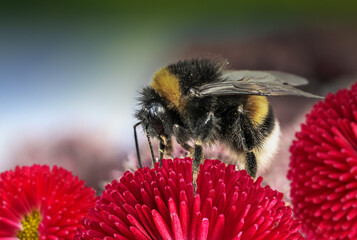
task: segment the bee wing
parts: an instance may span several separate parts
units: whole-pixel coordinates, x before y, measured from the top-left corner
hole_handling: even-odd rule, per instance
[[[239,94],[271,96],[286,96],[290,95],[295,96],[300,96],[312,98],[321,98],[320,96],[314,95],[293,87],[308,84],[307,80],[301,77],[291,74],[274,71],[252,71],[244,70],[242,71],[224,71],[220,81],[205,84],[199,87],[198,90],[201,96],[233,95]]]
[[[287,84],[293,86],[299,86],[308,84],[308,80],[302,77],[292,74],[283,72],[275,71],[255,71],[245,70],[235,71],[229,70],[227,71],[223,71],[222,79],[231,80],[238,80],[240,79],[246,82],[254,82],[258,81],[261,82],[274,83]]]

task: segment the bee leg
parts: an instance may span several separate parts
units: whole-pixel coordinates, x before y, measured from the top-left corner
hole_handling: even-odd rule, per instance
[[[218,123],[217,125],[218,120],[214,115],[212,111],[207,114],[207,115],[199,126],[197,126],[194,132],[196,141],[195,143],[193,155],[193,162],[192,166],[193,170],[193,182],[196,189],[196,181],[198,176],[200,163],[203,163],[204,158],[203,153],[202,143],[205,142],[209,142],[215,139],[215,137],[217,133],[218,127]]]
[[[159,146],[159,162],[161,167],[163,156],[164,158],[165,149],[168,144],[168,140],[165,136],[161,135],[160,137]]]
[[[203,121],[201,125],[196,128],[195,132],[196,138],[201,140],[201,142],[208,142],[216,137],[213,136],[217,135],[218,126],[217,121],[218,123],[218,119],[215,116],[213,112],[209,112],[206,117]]]
[[[238,131],[236,136],[245,154],[245,162],[247,173],[253,178],[255,178],[257,171],[257,162],[255,154],[252,151],[256,145],[257,139],[253,136],[257,135],[253,132],[255,131],[253,126],[247,117],[244,110],[242,106],[238,106],[238,116],[237,121],[235,125],[236,126]]]
[[[173,150],[172,141],[170,137],[166,139],[166,145],[165,149],[166,151],[165,155],[168,157],[172,157]]]
[[[152,158],[153,164],[154,166],[156,162],[152,146],[149,134],[148,133],[146,128],[145,132],[146,130],[146,134],[150,150]]]
[[[257,170],[257,161],[254,153],[252,152],[247,152],[245,153],[246,167],[247,173],[253,178],[257,177],[256,176]]]
[[[173,134],[175,137],[178,144],[179,144],[186,150],[192,154],[194,148],[187,143],[188,142],[190,138],[188,137],[190,136],[188,131],[181,126],[177,124],[174,124],[173,129]]]
[[[198,142],[197,141],[194,148],[193,159],[193,166],[194,164],[195,168],[198,168],[200,163],[203,161],[203,152],[202,143]]]
[[[187,143],[180,143],[180,144],[182,147],[183,148],[186,150],[190,153],[192,153],[194,148],[190,145]]]
[[[239,140],[242,146],[244,151],[247,152],[252,150],[256,144],[256,140],[254,137],[253,127],[249,120],[245,114],[244,110],[242,110],[242,106],[239,106],[238,111],[238,116],[236,124],[235,124],[238,130],[237,132],[238,136],[237,137]]]
[[[200,142],[196,142],[195,144],[193,156],[192,170],[193,172],[193,182],[194,188],[195,190],[197,185],[196,183],[199,172],[199,167],[201,163],[202,163],[204,158],[203,159],[203,154],[202,143]]]
[[[140,169],[141,167],[142,169],[142,166],[140,154],[138,142],[136,128],[138,126],[142,123],[140,122],[137,123],[133,126],[134,130],[134,136],[136,149],[137,157]]]
[[[182,155],[186,157],[187,156],[193,157],[191,156],[193,156],[194,148],[190,145],[187,143],[179,143],[183,149],[187,151],[188,152],[181,151],[181,157]]]

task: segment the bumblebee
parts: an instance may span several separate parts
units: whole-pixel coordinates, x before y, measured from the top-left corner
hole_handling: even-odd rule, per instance
[[[139,100],[139,109],[135,115],[139,122],[133,126],[139,163],[141,167],[136,131],[136,127],[141,125],[146,133],[150,146],[153,159],[155,163],[154,153],[151,146],[150,137],[159,138],[159,157],[160,165],[165,153],[170,155],[172,150],[172,136],[185,149],[190,152],[193,157],[193,173],[197,176],[199,164],[203,159],[202,144],[210,144],[218,142],[226,146],[237,155],[235,164],[241,163],[251,177],[255,178],[258,167],[263,168],[277,148],[280,130],[271,105],[267,100],[267,96],[285,96],[289,95],[316,98],[320,97],[295,88],[295,87],[309,83],[306,79],[287,73],[271,71],[225,70],[228,63],[227,61],[219,61],[207,58],[180,61],[162,68],[155,73],[150,85],[142,89]]]

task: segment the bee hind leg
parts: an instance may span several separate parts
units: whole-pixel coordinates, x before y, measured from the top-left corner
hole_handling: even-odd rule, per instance
[[[245,162],[245,168],[248,174],[253,178],[257,177],[256,176],[258,166],[256,157],[253,150],[257,145],[258,140],[255,136],[258,134],[253,125],[248,118],[241,105],[238,108],[238,116],[234,124],[235,128],[235,131],[233,131],[233,138],[238,140],[235,144],[241,147],[240,151],[244,152]]]

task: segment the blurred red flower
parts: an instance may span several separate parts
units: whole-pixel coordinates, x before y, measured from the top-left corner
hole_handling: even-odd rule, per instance
[[[137,170],[134,174],[127,171],[119,181],[115,180],[106,186],[105,190],[97,200],[94,208],[89,210],[89,216],[83,219],[84,228],[80,229],[75,239],[206,239],[253,239],[257,240],[262,239],[304,239],[299,232],[301,224],[291,217],[292,211],[282,200],[282,194],[273,190],[268,186],[264,188],[260,186],[262,178],[258,178],[256,182],[244,171],[235,171],[235,166],[231,165],[227,166],[219,160],[207,160],[200,167],[200,171],[197,181],[197,191],[195,195],[192,180],[192,161],[189,157],[184,159],[164,160],[161,168],[157,163],[154,169],[145,168]]]
[[[31,167],[18,167],[14,170],[7,171],[0,174],[0,239],[72,239],[79,225],[82,218],[88,211],[89,207],[93,207],[95,200],[94,189],[84,186],[84,181],[81,181],[70,172],[62,168],[54,167],[51,169],[47,166],[34,165]]]
[[[291,156],[290,169],[287,176],[291,181],[291,195],[294,212],[297,218],[303,221],[302,231],[306,234],[306,239],[357,239],[357,84],[353,84],[351,90],[344,89],[334,94],[329,94],[324,101],[317,103],[306,117],[306,124],[301,125],[301,131],[296,134],[296,139],[290,148]]]

